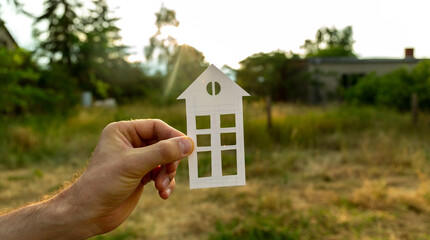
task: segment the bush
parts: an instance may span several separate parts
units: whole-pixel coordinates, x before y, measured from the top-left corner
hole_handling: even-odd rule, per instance
[[[45,70],[41,70],[39,66],[32,60],[32,54],[24,49],[8,50],[0,47],[0,77],[1,81],[0,88],[0,114],[5,115],[15,115],[25,113],[63,111],[69,106],[73,105],[77,101],[76,86],[65,70],[60,68],[55,67]]]
[[[392,107],[401,110],[407,110],[410,108],[411,94],[416,93],[419,100],[419,105],[421,109],[430,109],[430,61],[425,60],[418,63],[417,66],[410,71],[405,68],[401,68],[381,76],[378,76],[374,73],[370,74],[359,80],[358,84],[346,91],[345,98],[347,102],[355,104],[361,104],[378,105]]]

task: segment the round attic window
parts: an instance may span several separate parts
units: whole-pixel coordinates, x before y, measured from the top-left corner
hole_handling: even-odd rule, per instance
[[[206,89],[209,95],[213,95],[211,96],[218,95],[220,92],[221,88],[219,83],[217,82],[209,82],[206,87]]]

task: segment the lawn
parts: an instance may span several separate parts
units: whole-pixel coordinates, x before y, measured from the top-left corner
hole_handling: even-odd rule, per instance
[[[430,239],[430,211],[430,114],[421,113],[418,125],[413,127],[409,114],[380,108],[334,105],[319,107],[296,105],[276,104],[273,108],[273,130],[267,131],[263,103],[249,101],[244,107],[247,186],[190,190],[188,184],[188,170],[186,159],[179,165],[176,190],[168,201],[161,200],[151,184],[147,187],[137,208],[127,221],[111,233],[92,239],[316,239]],[[111,109],[77,109],[67,115],[28,116],[0,118],[0,211],[5,211],[42,198],[45,194],[51,194],[70,182],[84,169],[103,127],[111,121],[144,118],[160,118],[182,131],[186,132],[184,103],[167,106],[156,106],[145,103],[134,103]]]

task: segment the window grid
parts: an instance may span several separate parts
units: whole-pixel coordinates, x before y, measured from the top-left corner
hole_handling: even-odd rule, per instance
[[[234,151],[237,153],[237,129],[236,118],[235,121],[235,127],[229,127],[221,128],[221,115],[226,115],[226,112],[222,114],[213,114],[202,116],[210,116],[210,129],[196,129],[196,140],[199,135],[210,135],[210,146],[200,146],[202,147],[197,146],[196,151],[197,153],[202,152],[206,152],[211,151],[212,166],[211,168],[212,172],[211,176],[223,176],[222,166],[222,151],[236,150]],[[221,133],[235,133],[235,137],[236,137],[234,145],[229,145],[221,146]],[[236,117],[236,113],[227,113],[227,114],[231,114]],[[215,159],[220,159],[221,161],[212,161]],[[217,150],[213,149],[217,147]],[[237,162],[236,164],[236,170],[237,168]],[[238,158],[236,154],[236,159]]]

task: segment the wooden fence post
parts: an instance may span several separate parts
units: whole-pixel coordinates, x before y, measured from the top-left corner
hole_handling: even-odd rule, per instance
[[[266,105],[267,121],[267,127],[269,131],[272,129],[272,124],[271,103],[271,97],[272,96],[268,95],[266,97]]]
[[[412,122],[414,126],[416,126],[418,122],[419,107],[418,104],[418,97],[416,93],[414,91],[411,96],[411,110]]]

